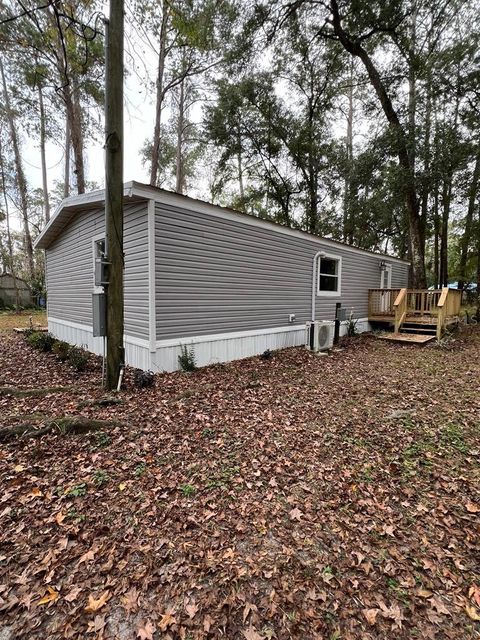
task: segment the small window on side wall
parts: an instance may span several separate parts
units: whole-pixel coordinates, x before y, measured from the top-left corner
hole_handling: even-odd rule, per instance
[[[337,256],[327,255],[319,257],[318,263],[317,294],[321,296],[339,296],[341,292],[341,258]]]

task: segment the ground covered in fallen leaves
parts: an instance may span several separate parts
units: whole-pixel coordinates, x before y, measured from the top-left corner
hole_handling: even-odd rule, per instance
[[[1,640],[80,638],[119,639],[283,639],[478,638],[480,626],[479,523],[480,331],[466,330],[449,343],[424,347],[386,343],[369,335],[348,341],[326,358],[298,348],[276,353],[272,360],[256,358],[193,372],[157,375],[154,388],[137,390],[127,374],[126,387],[111,405],[100,387],[100,366],[94,359],[85,373],[77,374],[53,355],[33,351],[20,336],[0,333],[0,415],[3,428],[27,421],[35,425],[53,417],[80,416],[112,422],[106,430],[70,436],[59,431],[39,438],[22,438],[0,445],[0,636]],[[30,394],[11,394],[7,388],[34,389]]]

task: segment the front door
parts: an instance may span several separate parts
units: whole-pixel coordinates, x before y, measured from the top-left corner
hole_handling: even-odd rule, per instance
[[[381,276],[380,289],[391,289],[392,279],[392,266],[388,263],[381,271]],[[382,313],[386,314],[390,312],[392,303],[390,291],[380,292],[380,306]]]
[[[392,265],[388,264],[387,264],[384,269],[381,270],[381,277],[380,288],[383,289],[389,289],[391,288],[392,280]]]

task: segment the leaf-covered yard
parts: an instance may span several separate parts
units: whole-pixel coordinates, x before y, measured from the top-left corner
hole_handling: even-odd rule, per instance
[[[157,376],[154,389],[135,390],[129,379],[116,404],[102,403],[99,362],[93,362],[85,373],[76,374],[52,355],[34,351],[17,335],[0,334],[0,413],[3,429],[27,422],[39,426],[52,417],[82,416],[111,422],[104,430],[78,435],[64,435],[61,420],[54,434],[2,443],[0,451],[1,505],[0,596],[1,640],[76,638],[132,639],[183,638],[271,639],[478,638],[480,617],[479,522],[480,332],[465,332],[447,347],[394,345],[368,336],[352,340],[328,357],[315,356],[301,349],[288,349],[267,360],[256,358],[193,372]],[[18,394],[17,389],[35,389],[29,394]]]

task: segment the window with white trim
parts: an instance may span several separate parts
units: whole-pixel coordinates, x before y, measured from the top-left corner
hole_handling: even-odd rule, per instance
[[[330,255],[319,256],[318,263],[317,294],[323,296],[339,296],[341,292],[341,257]]]

